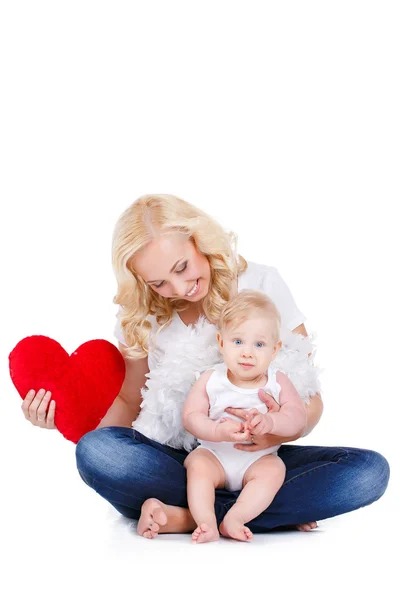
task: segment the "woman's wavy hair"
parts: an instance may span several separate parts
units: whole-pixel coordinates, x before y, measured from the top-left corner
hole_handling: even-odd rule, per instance
[[[237,235],[226,231],[210,216],[193,205],[173,195],[162,194],[142,196],[130,205],[119,218],[114,229],[112,241],[112,262],[118,288],[113,303],[120,305],[119,316],[124,337],[128,347],[126,353],[128,357],[138,359],[148,355],[150,343],[151,325],[147,315],[154,315],[159,326],[158,333],[172,322],[173,311],[183,311],[190,302],[182,299],[171,299],[160,296],[133,270],[132,257],[150,242],[161,235],[171,233],[179,233],[184,235],[194,243],[198,251],[207,257],[210,265],[211,278],[209,292],[202,302],[203,313],[210,322],[217,323],[222,309],[229,300],[233,280],[246,270],[247,266],[245,259],[236,253]]]

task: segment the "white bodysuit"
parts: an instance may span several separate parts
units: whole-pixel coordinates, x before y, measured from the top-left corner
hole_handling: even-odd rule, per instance
[[[214,366],[212,370],[214,371],[207,382],[206,387],[210,403],[209,416],[213,421],[218,421],[224,417],[240,421],[241,419],[225,412],[226,407],[241,408],[248,410],[254,408],[263,413],[269,412],[266,406],[259,398],[258,393],[259,388],[242,388],[231,383],[227,376],[227,367],[224,362]],[[253,452],[247,452],[234,448],[234,442],[215,442],[199,440],[200,448],[206,449],[214,454],[223,466],[226,476],[225,488],[231,491],[236,491],[242,489],[244,475],[249,466],[261,457],[270,454],[277,454],[280,445]],[[268,380],[263,389],[279,403],[280,386],[276,379],[276,370],[270,366],[268,370]]]

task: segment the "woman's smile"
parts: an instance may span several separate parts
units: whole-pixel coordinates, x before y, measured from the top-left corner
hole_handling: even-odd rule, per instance
[[[198,291],[200,286],[199,283],[199,279],[197,279],[196,282],[190,291],[186,294],[188,298],[189,297],[192,297],[197,294]]]

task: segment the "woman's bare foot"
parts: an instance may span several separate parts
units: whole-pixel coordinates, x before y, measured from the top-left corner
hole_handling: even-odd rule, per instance
[[[211,526],[205,523],[198,526],[192,534],[192,540],[197,543],[202,543],[216,541],[220,538],[219,534],[218,529]]]
[[[317,523],[315,522],[307,522],[309,523],[299,524],[295,526],[297,530],[302,531],[307,531],[307,532],[318,527]]]
[[[239,516],[231,515],[229,514],[230,510],[225,516],[219,528],[220,532],[224,537],[228,537],[242,541],[249,541],[252,539],[253,535],[251,531],[248,527],[244,525],[243,520]]]
[[[188,533],[192,531],[196,528],[196,523],[192,517],[190,512],[187,508],[165,504],[156,498],[150,498],[143,503],[137,529],[139,535],[151,539],[155,537],[160,533]]]
[[[159,500],[152,498],[145,501],[142,506],[140,519],[139,519],[137,528],[138,534],[148,539],[152,539],[158,535],[161,527],[167,524],[166,506]]]

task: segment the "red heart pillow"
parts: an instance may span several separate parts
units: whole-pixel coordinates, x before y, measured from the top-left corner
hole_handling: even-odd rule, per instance
[[[84,434],[96,428],[121,389],[125,375],[125,362],[117,347],[105,340],[99,339],[85,342],[70,356],[57,341],[42,335],[35,335],[22,339],[9,354],[9,363],[11,379],[23,400],[30,389],[37,391],[42,388],[52,393],[52,399],[56,401],[55,425],[65,438],[77,443]]]

